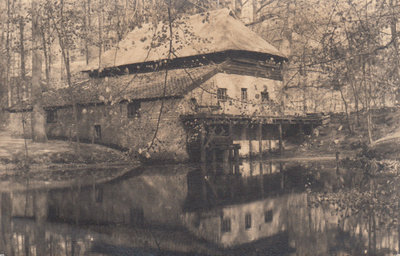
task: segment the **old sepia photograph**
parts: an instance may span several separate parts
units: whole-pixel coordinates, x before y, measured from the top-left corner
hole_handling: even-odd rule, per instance
[[[0,0],[0,256],[331,256],[399,256],[400,250],[400,0]]]

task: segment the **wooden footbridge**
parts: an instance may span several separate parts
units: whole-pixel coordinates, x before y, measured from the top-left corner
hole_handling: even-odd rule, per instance
[[[251,158],[255,154],[263,152],[263,141],[279,140],[279,152],[283,154],[283,141],[286,136],[294,136],[301,133],[306,134],[311,134],[314,127],[321,125],[327,117],[320,115],[312,114],[301,116],[261,116],[221,115],[201,113],[199,114],[185,115],[181,116],[182,121],[190,128],[195,128],[198,132],[197,139],[188,146],[193,158],[202,162],[227,161],[238,161],[240,145],[233,142],[236,141],[248,141],[249,150],[247,155]],[[254,141],[258,141],[258,149],[254,147]],[[272,146],[269,144],[270,150]]]

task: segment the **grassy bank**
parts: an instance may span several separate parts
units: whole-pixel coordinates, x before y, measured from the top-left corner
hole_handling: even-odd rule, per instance
[[[35,143],[30,140],[11,136],[9,132],[2,130],[0,134],[0,181],[2,187],[6,187],[8,182],[24,184],[28,182],[38,187],[57,184],[59,185],[73,181],[88,181],[93,182],[97,180],[103,180],[122,175],[139,164],[132,160],[126,153],[100,145],[70,142],[66,141],[50,140],[45,143]]]
[[[400,109],[395,108],[383,109],[374,111],[372,119],[373,121],[372,131],[374,143],[369,145],[366,119],[363,113],[359,113],[359,123],[357,123],[357,119],[355,114],[350,115],[352,130],[351,132],[348,128],[346,116],[338,114],[332,115],[328,123],[317,128],[312,136],[305,136],[297,145],[292,147],[288,154],[313,156],[328,155],[333,155],[339,151],[341,158],[350,157],[355,157],[365,151],[368,151],[378,157],[394,159],[400,157]]]

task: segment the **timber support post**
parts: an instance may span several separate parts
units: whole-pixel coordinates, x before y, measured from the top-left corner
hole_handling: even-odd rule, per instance
[[[233,159],[232,154],[233,149],[230,149],[229,152],[229,172],[230,170],[229,174],[233,174],[234,172],[234,164],[232,160]]]
[[[206,132],[204,123],[201,123],[200,128],[200,161],[203,163],[207,162],[206,161],[206,150],[205,146],[206,136]]]
[[[239,173],[239,149],[238,147],[234,147],[234,156],[235,172],[236,174]]]
[[[281,161],[279,164],[280,173],[281,177],[281,183],[280,185],[281,189],[284,189],[285,185],[284,187],[285,181],[285,174],[283,170],[283,165]]]
[[[259,157],[261,161],[262,158],[262,152],[263,154],[262,145],[262,122],[259,123],[258,132],[259,148]]]
[[[229,133],[229,138],[232,139],[233,139],[233,127],[232,122],[229,122],[229,131],[228,129]]]
[[[212,151],[212,160],[213,172],[216,173],[217,169],[217,159],[216,154],[216,150],[215,147]]]
[[[260,176],[260,186],[262,198],[264,198],[264,178],[263,174],[264,176],[263,169],[263,164],[260,160],[259,166],[260,170],[259,178]]]
[[[278,127],[279,133],[279,147],[280,153],[282,156],[283,152],[283,134],[282,127],[282,123],[279,123]]]
[[[249,159],[253,158],[252,157],[252,152],[253,152],[252,148],[251,133],[251,128],[250,123],[247,127],[247,131],[249,144]]]
[[[229,165],[230,163],[229,164],[230,149],[228,148],[223,150],[223,169],[224,173],[229,173],[230,167],[229,169]]]

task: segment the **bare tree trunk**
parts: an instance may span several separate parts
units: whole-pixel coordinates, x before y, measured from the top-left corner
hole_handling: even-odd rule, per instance
[[[42,58],[41,53],[39,47],[41,38],[40,31],[40,20],[37,8],[38,3],[34,0],[32,2],[32,66],[32,106],[33,108],[31,117],[32,133],[32,137],[33,141],[38,142],[46,142],[47,140],[45,124],[45,113],[42,104],[42,91],[41,84]]]
[[[70,95],[72,103],[73,111],[73,115],[75,123],[75,134],[77,143],[76,146],[76,150],[79,157],[80,153],[80,145],[79,126],[78,119],[77,104],[75,100],[75,98],[73,94],[73,87],[71,77],[70,62],[70,58],[69,47],[65,42],[65,38],[62,38],[62,40],[59,40],[61,49],[62,51],[62,56],[64,61],[67,78],[68,88],[69,86],[70,91]],[[64,34],[64,33],[66,29],[64,26],[64,2],[65,1],[61,0],[61,32],[58,33],[60,37],[60,35]]]
[[[252,22],[255,22],[257,19],[257,0],[252,0]]]
[[[371,92],[370,94],[371,87],[370,83],[367,83],[366,74],[366,67],[367,63],[365,61],[363,64],[363,76],[364,88],[366,111],[367,127],[369,143],[370,145],[373,141],[372,130],[372,126],[371,107]]]
[[[98,27],[99,51],[98,61],[99,65],[99,72],[101,72],[101,64],[103,41],[102,31],[103,29],[103,4],[102,0],[99,0],[99,5],[100,11],[98,15]]]
[[[349,114],[348,108],[348,104],[343,94],[342,89],[339,85],[339,89],[341,96],[343,102],[345,107],[345,111],[347,122],[348,128],[350,133],[352,133],[353,132],[351,126]]]
[[[358,93],[357,88],[354,81],[350,81],[350,84],[352,89],[354,101],[355,104],[356,118],[357,127],[360,127],[360,123],[359,108],[359,97]]]
[[[41,33],[42,35],[42,44],[44,57],[45,63],[46,81],[46,85],[49,86],[50,84],[50,69],[49,54],[51,54],[48,49],[47,39],[46,34],[46,29],[42,27]],[[47,23],[46,25],[48,25]]]
[[[23,17],[20,17],[19,23],[20,37],[20,62],[21,74],[21,78],[25,83],[25,76],[26,72],[25,65],[25,57],[24,40],[24,22]]]
[[[6,56],[7,60],[6,71],[6,79],[5,79],[7,84],[8,102],[8,107],[11,107],[12,103],[12,90],[11,85],[9,80],[10,72],[11,53],[10,50],[10,27],[11,11],[10,0],[7,0],[7,24],[6,43]]]
[[[240,0],[234,0],[234,5],[235,5],[234,9],[235,13],[237,16],[237,17],[241,18],[242,10],[242,1]]]
[[[85,53],[86,63],[88,66],[89,62],[89,41],[88,43],[89,37],[89,28],[88,23],[90,13],[90,9],[89,4],[90,4],[90,0],[87,1],[85,0],[83,4],[84,4],[84,20],[83,18],[84,23],[85,35],[84,41],[85,39],[84,45],[85,43]]]

